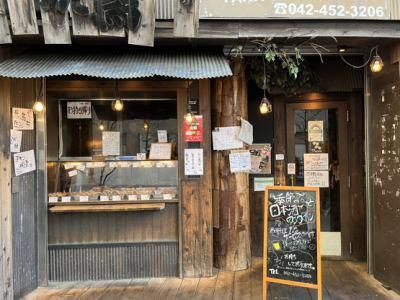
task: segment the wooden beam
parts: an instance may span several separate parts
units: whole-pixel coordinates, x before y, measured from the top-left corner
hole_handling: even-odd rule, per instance
[[[0,12],[2,12],[0,15],[0,44],[8,44],[12,42],[9,26],[9,24],[7,18],[6,9],[5,5],[4,0],[0,0]]]
[[[12,30],[14,35],[28,35],[39,34],[39,31],[36,16],[36,12],[34,0],[17,0],[19,1],[11,0],[7,0]]]
[[[94,205],[90,204],[84,205],[85,204],[78,205],[74,205],[54,206],[49,209],[50,212],[55,213],[80,212],[104,212],[127,211],[132,211],[155,210],[161,210],[165,209],[165,203],[158,203],[138,204],[134,203],[130,204],[122,204],[116,203],[114,204],[105,204],[107,205],[98,204]]]
[[[70,29],[69,24],[68,11],[61,13],[51,9],[45,10],[42,5],[40,8],[42,20],[42,26],[44,37],[45,44],[71,44],[71,40]]]
[[[78,14],[74,11],[78,8],[76,8],[71,5],[70,8],[70,13],[72,21],[72,27],[73,35],[78,36],[99,36],[99,31],[97,27],[90,16],[94,13],[95,9],[94,2],[93,0],[81,0],[80,5],[81,3],[80,9],[88,8],[88,17],[84,14]]]
[[[0,163],[1,167],[0,174],[0,231],[1,241],[0,264],[0,291],[2,299],[13,299],[13,269],[12,246],[12,205],[11,182],[11,158],[9,144],[10,146],[10,127],[11,121],[10,112],[11,108],[10,99],[10,79],[6,78],[0,78],[0,84],[2,88],[0,90],[0,97],[2,101],[2,105],[0,105]]]
[[[174,37],[187,37],[189,38],[197,36],[199,27],[199,0],[175,0],[175,7],[174,30]]]
[[[141,25],[137,28],[130,28],[128,36],[128,43],[131,44],[143,46],[149,46],[154,47],[155,22],[155,0],[147,0],[145,1],[140,1],[137,9],[141,16]],[[135,17],[135,13],[134,15],[130,9],[130,19]]]

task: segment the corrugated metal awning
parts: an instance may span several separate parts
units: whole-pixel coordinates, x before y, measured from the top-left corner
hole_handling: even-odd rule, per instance
[[[4,61],[0,63],[0,76],[15,78],[33,78],[57,76],[77,75],[113,79],[128,79],[161,76],[188,79],[199,79],[223,77],[233,75],[227,60],[222,53],[193,51],[180,52],[172,51],[161,52],[148,50],[148,51],[113,52],[69,53],[32,53],[26,54]]]

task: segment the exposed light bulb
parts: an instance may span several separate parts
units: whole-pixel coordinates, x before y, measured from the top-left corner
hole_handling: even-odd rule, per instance
[[[102,124],[99,125],[99,130],[102,131],[105,129],[104,125]]]
[[[383,60],[382,59],[379,55],[375,55],[372,60],[370,66],[371,72],[376,73],[378,73],[382,71],[384,66]]]
[[[33,110],[36,112],[41,112],[43,111],[45,107],[42,101],[38,100],[34,103],[33,108]]]
[[[148,121],[147,123],[145,120],[144,125],[144,129],[146,129],[146,131],[149,127]]]
[[[188,124],[191,124],[193,121],[193,117],[191,113],[190,112],[185,115],[185,119]]]
[[[124,105],[123,101],[122,101],[118,99],[119,100],[115,100],[112,105],[112,106],[115,111],[122,111],[124,107]]]
[[[268,99],[265,97],[263,97],[260,104],[259,109],[261,114],[266,114],[272,112],[272,106]]]

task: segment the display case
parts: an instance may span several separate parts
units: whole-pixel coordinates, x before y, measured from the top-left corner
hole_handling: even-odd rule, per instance
[[[141,161],[119,160],[90,161],[76,160],[69,160],[48,162],[48,195],[50,211],[54,212],[101,211],[161,209],[165,208],[165,203],[178,203],[178,162],[174,160],[149,160]],[[130,205],[132,204],[154,204],[152,205]]]

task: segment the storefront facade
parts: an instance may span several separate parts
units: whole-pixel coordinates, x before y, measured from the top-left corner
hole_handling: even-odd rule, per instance
[[[172,9],[172,1],[149,2],[138,6],[142,18],[135,28],[134,19],[119,27],[101,28],[101,18],[94,23],[76,11],[86,8],[98,14],[102,7],[90,2],[82,7],[71,2],[71,12],[55,11],[39,3],[45,44],[71,44],[70,49],[52,46],[38,47],[27,36],[39,41],[37,20],[33,14],[18,16],[18,6],[36,2],[27,0],[22,4],[7,3],[11,28],[6,17],[2,19],[2,42],[12,44],[2,46],[1,80],[1,175],[2,292],[4,298],[17,298],[50,281],[73,281],[160,277],[205,277],[213,275],[213,266],[225,270],[249,269],[252,256],[262,256],[263,193],[256,186],[261,182],[278,185],[307,185],[307,172],[328,174],[328,183],[321,190],[325,204],[322,208],[323,256],[352,260],[368,260],[371,274],[398,291],[397,252],[398,187],[396,182],[398,158],[396,133],[399,72],[399,8],[397,2],[366,1],[366,15],[362,17],[364,8],[346,0],[339,8],[329,3],[313,3],[316,16],[300,16],[303,10],[283,1],[281,6],[261,9],[256,5],[231,3],[215,5],[215,1],[203,1],[201,5],[179,1],[177,9]],[[266,38],[294,38],[301,42],[318,36],[317,43],[334,50],[316,72],[322,83],[294,94],[275,89],[268,94],[273,108],[271,114],[261,115],[258,108],[263,93],[249,78],[247,67],[250,60],[260,56],[249,41]],[[231,172],[229,150],[215,150],[211,135],[218,128],[241,126],[241,119],[247,120],[254,126],[254,143],[261,147],[269,146],[269,170],[261,173]],[[355,49],[345,56],[362,63],[367,59],[370,49],[377,45],[385,63],[384,71],[377,75],[364,68],[357,71],[341,63],[338,42]],[[329,161],[325,169],[307,169],[306,154],[326,153]],[[46,109],[35,113],[15,109],[31,109],[39,98]],[[131,45],[157,46],[150,50],[128,49],[126,38]],[[339,14],[342,8],[357,15],[342,18]],[[248,6],[248,15],[242,16],[243,5]],[[309,56],[315,61],[320,56],[315,51]],[[256,151],[257,145],[241,147]],[[278,12],[285,20],[275,20]],[[16,166],[17,158],[24,163]],[[72,32],[68,23],[71,16]],[[92,35],[92,41],[83,40]]]

